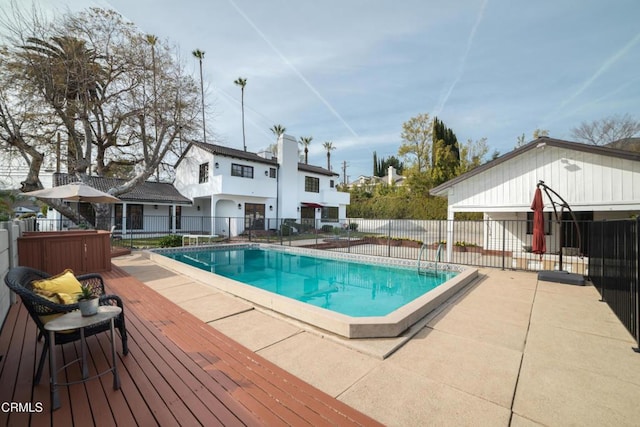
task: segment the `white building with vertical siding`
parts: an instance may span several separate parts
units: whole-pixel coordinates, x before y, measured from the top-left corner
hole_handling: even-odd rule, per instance
[[[527,220],[531,213],[530,209],[537,183],[542,181],[564,199],[576,215],[577,221],[629,218],[640,213],[640,153],[549,138],[541,137],[498,158],[436,187],[431,190],[432,195],[448,197],[448,219],[453,220],[456,212],[480,212],[491,227],[485,226],[484,249],[502,249],[496,245],[506,234],[512,241],[511,247],[517,250],[530,243],[531,238],[521,227],[517,229],[511,228],[512,220]],[[558,225],[551,220],[552,202],[544,195],[545,212],[549,213],[550,230],[546,237],[547,253],[559,252]],[[448,242],[453,235],[453,221],[449,221]],[[576,243],[569,241],[562,246],[570,246]]]

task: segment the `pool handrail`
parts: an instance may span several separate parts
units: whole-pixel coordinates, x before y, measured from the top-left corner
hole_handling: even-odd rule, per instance
[[[442,253],[443,247],[444,249],[444,245],[443,243],[439,243],[436,251],[435,262],[435,272],[437,275],[438,269],[438,262],[441,261]],[[428,249],[429,245],[425,244],[422,244],[420,251],[418,256],[417,265],[418,274],[423,274],[421,271],[421,261],[423,253],[425,249]]]

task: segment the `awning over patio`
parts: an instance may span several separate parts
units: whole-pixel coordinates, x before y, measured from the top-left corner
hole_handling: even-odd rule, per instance
[[[317,203],[309,202],[302,202],[301,205],[303,207],[317,208],[321,208],[324,206],[322,205]]]

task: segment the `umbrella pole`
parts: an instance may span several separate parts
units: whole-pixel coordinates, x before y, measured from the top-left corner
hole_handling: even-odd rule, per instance
[[[564,233],[563,229],[562,212],[563,211],[561,208],[561,214],[559,224],[559,235],[560,233],[559,240],[560,249],[559,254],[559,271],[563,271],[563,250],[562,250],[564,243]]]
[[[556,220],[559,224],[559,231],[560,235],[559,240],[560,247],[559,256],[559,270],[563,271],[563,259],[562,250],[564,243],[563,216],[564,208],[566,207],[572,218],[575,227],[578,240],[578,245],[580,253],[582,252],[582,242],[580,229],[576,218],[570,206],[561,196],[548,186],[541,179],[536,186],[539,187],[541,186],[547,195],[552,204],[556,218]],[[549,191],[555,195],[562,203],[555,202],[549,193]],[[561,208],[560,215],[559,217],[556,208],[557,203]]]

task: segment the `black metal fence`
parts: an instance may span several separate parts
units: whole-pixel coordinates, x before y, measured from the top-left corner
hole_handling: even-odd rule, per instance
[[[476,266],[535,271],[558,269],[562,251],[563,270],[588,275],[588,251],[583,238],[582,247],[578,249],[579,241],[575,226],[568,222],[562,225],[550,221],[547,225],[547,252],[541,256],[531,252],[532,224],[526,220],[480,221],[349,219],[330,222],[310,219],[303,220],[236,217],[196,217],[182,216],[179,220],[164,216],[146,216],[140,219],[131,218],[128,223],[137,227],[123,231],[120,227],[114,230],[113,245],[134,248],[161,247],[163,237],[174,235],[174,242],[182,243],[181,236],[217,236],[203,241],[249,241],[371,255],[410,259],[435,260],[438,246],[442,243],[445,249],[441,261]],[[563,235],[561,248],[560,231]],[[194,242],[185,239],[186,244]],[[589,226],[583,223],[582,228]]]
[[[591,224],[590,245],[591,254],[589,264],[589,269],[591,281],[601,294],[602,300],[606,302],[635,339],[637,344],[640,344],[640,313],[639,280],[640,269],[638,257],[640,253],[640,220],[595,221]],[[633,350],[639,351],[637,347]]]

